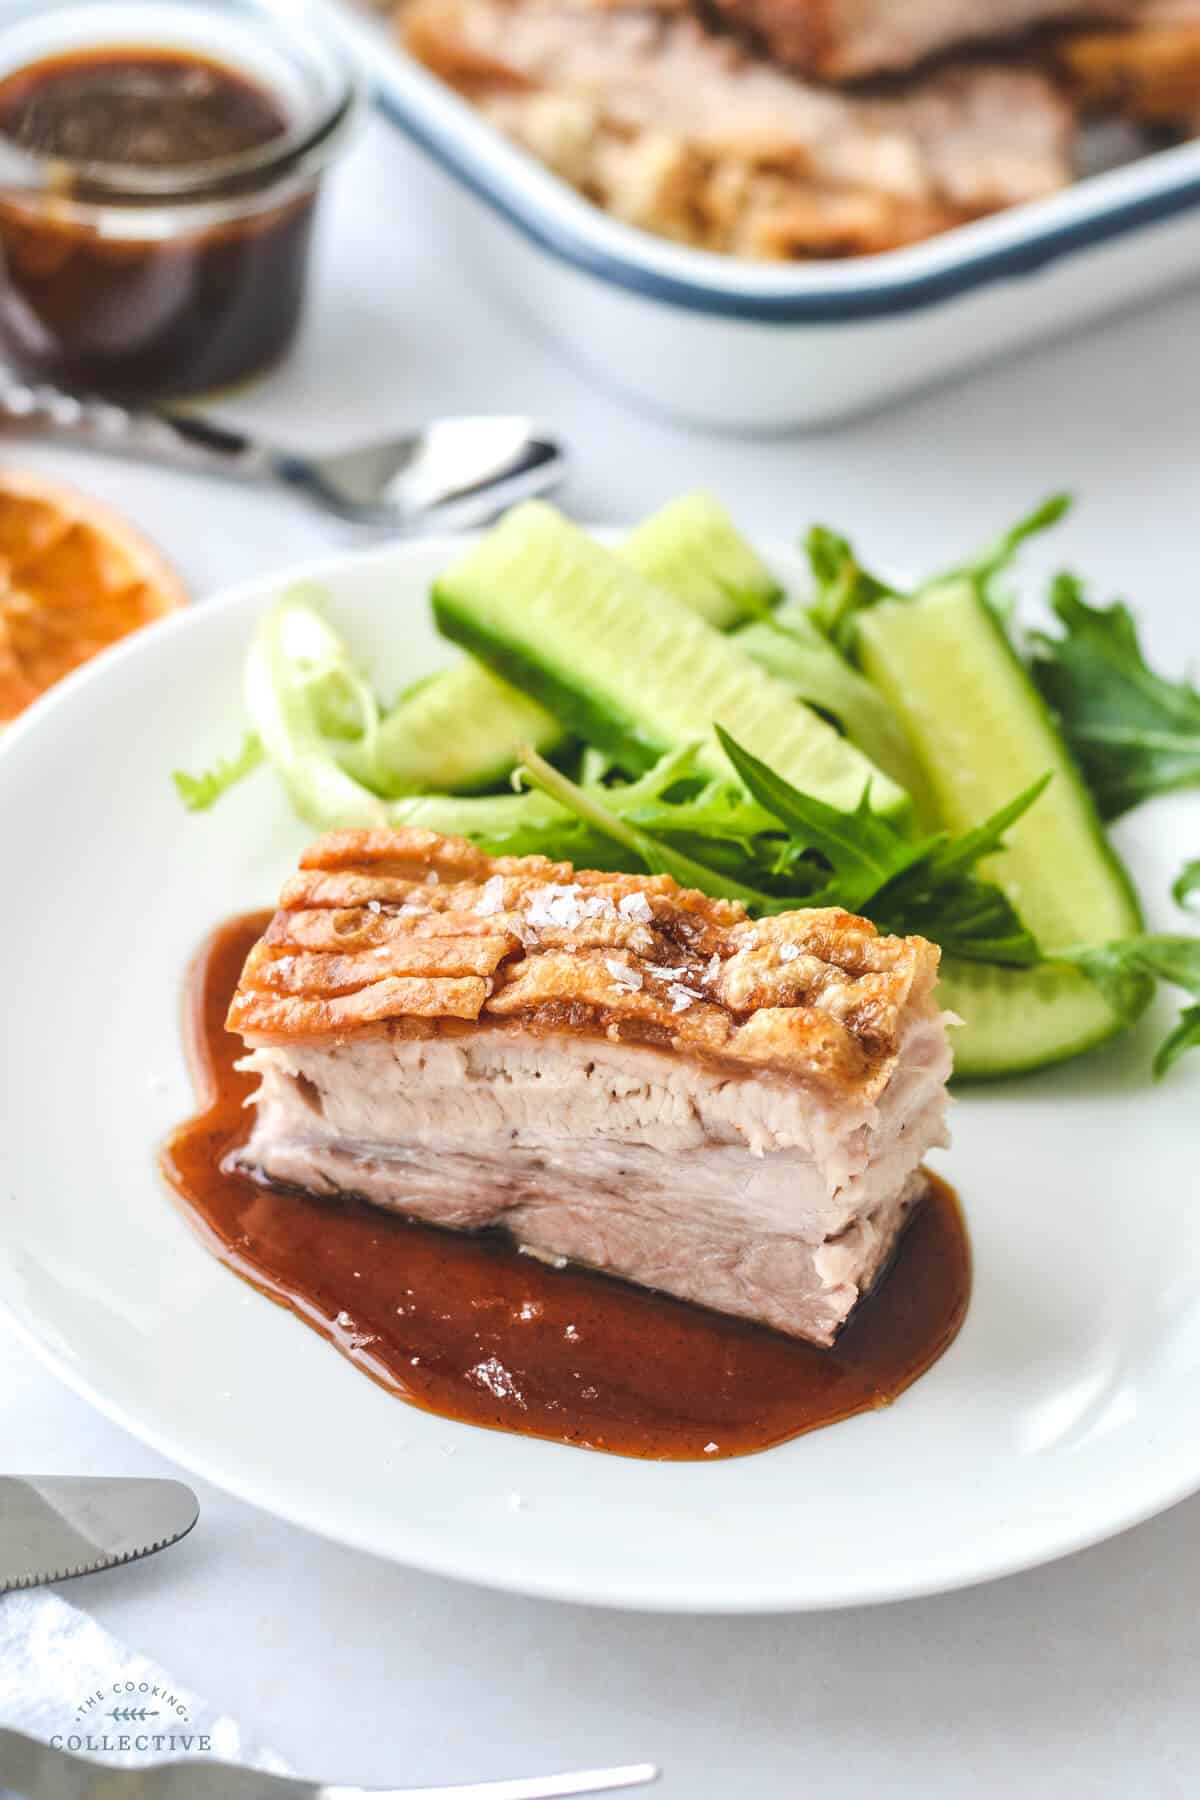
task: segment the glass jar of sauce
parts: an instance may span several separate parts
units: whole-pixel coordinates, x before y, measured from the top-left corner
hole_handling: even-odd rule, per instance
[[[280,11],[260,0],[21,0],[0,12],[0,356],[27,377],[73,390],[136,400],[209,392],[254,376],[281,358],[295,333],[304,294],[310,238],[320,178],[358,111],[359,93],[348,63],[298,4]]]

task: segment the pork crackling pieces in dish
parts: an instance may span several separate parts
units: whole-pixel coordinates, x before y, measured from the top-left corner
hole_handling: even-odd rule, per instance
[[[332,833],[312,844],[246,964],[228,1016],[260,1078],[252,1131],[236,1162],[257,1180],[318,1195],[353,1196],[418,1219],[463,1230],[498,1226],[535,1255],[573,1261],[827,1346],[884,1267],[926,1183],[921,1157],[944,1142],[949,1050],[935,991],[939,951],[924,939],[880,936],[869,922],[836,909],[801,910],[754,922],[738,904],[680,888],[671,878],[580,871],[539,857],[491,859],[463,840],[410,830]]]

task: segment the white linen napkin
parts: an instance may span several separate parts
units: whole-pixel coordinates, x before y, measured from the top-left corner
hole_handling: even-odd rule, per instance
[[[158,1665],[121,1644],[93,1620],[52,1592],[37,1590],[0,1596],[0,1722],[84,1755],[123,1765],[191,1756],[245,1764],[283,1775],[289,1766],[273,1753],[251,1742],[239,1724],[170,1678]],[[0,1800],[12,1800],[8,1790],[0,1788]]]

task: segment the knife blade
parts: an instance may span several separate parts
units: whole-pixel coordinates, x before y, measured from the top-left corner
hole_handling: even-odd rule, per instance
[[[367,1788],[319,1783],[204,1758],[116,1767],[71,1753],[19,1732],[0,1726],[0,1779],[29,1800],[570,1800],[647,1785],[658,1780],[659,1769],[647,1764],[530,1778],[419,1788]]]
[[[195,1524],[199,1508],[195,1495],[184,1484],[170,1480],[142,1478],[87,1478],[29,1475],[0,1477],[0,1594],[99,1571],[148,1555],[183,1538]]]

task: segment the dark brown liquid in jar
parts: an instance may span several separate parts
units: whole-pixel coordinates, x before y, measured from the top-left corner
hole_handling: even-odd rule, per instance
[[[227,1169],[228,1153],[247,1136],[246,1098],[257,1079],[233,1068],[244,1046],[223,1028],[226,1011],[246,956],[271,915],[234,919],[214,933],[192,966],[186,998],[188,1043],[201,1111],[175,1133],[163,1151],[162,1169],[209,1245],[234,1271],[322,1334],[363,1371],[410,1403],[455,1420],[630,1456],[685,1461],[746,1454],[893,1401],[949,1348],[962,1323],[970,1294],[970,1250],[954,1191],[938,1180],[905,1234],[890,1274],[855,1314],[833,1350],[818,1350],[770,1331],[582,1270],[546,1268],[495,1234],[468,1236],[413,1223],[362,1204],[273,1191]]]
[[[50,58],[18,70],[0,85],[0,131],[24,150],[77,163],[106,162],[128,167],[175,167],[227,157],[267,144],[287,127],[286,115],[273,95],[226,65],[170,51],[100,50]]]
[[[281,140],[290,122],[281,100],[237,69],[187,53],[150,47],[78,52],[29,64],[0,80],[0,135],[37,157],[64,159],[64,194],[0,197],[0,338],[6,358],[31,377],[75,390],[132,398],[189,393],[225,386],[259,371],[280,358],[294,333],[301,307],[314,201],[312,186],[272,204],[270,192],[244,190],[224,204],[221,218],[191,223],[187,201],[139,202],[123,210],[72,204],[71,166],[112,164],[126,170],[196,169]],[[171,226],[163,235],[144,228],[170,213]]]

